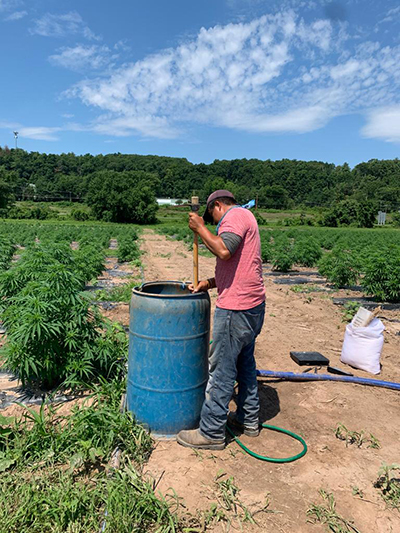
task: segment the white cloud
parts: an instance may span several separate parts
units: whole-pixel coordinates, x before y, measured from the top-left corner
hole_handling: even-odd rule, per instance
[[[0,0],[0,12],[3,12],[10,11],[17,8],[22,5],[24,4],[23,0]]]
[[[19,128],[19,124],[7,121],[1,121],[0,119],[0,128],[3,129],[15,130]]]
[[[53,141],[57,141],[58,139],[56,133],[62,130],[62,128],[56,127],[21,127],[19,130],[19,136],[27,138],[36,140]]]
[[[123,137],[130,136],[135,133],[139,133],[146,137],[156,137],[162,139],[173,139],[179,136],[181,131],[169,125],[166,119],[162,117],[147,116],[145,117],[124,117],[113,119],[109,117],[100,117],[98,121],[90,125],[88,129],[100,134],[113,135],[117,137]]]
[[[30,33],[48,37],[54,37],[58,38],[67,36],[68,35],[80,35],[89,40],[100,40],[100,37],[95,35],[85,23],[79,13],[75,11],[71,11],[65,14],[57,15],[46,13],[42,18],[34,20],[34,26],[30,29]]]
[[[120,40],[116,43],[114,45],[114,49],[116,50],[120,50],[125,52],[129,52],[131,49],[131,47],[127,44],[127,40],[125,38],[124,40]]]
[[[389,142],[400,143],[400,105],[395,105],[390,107],[382,108],[371,111],[368,115],[367,120],[367,124],[363,127],[361,131],[364,137],[380,139]]]
[[[18,131],[19,137],[22,138],[27,138],[37,140],[54,141],[58,140],[57,133],[64,129],[60,127],[44,127],[40,126],[36,127],[27,127],[20,124],[21,123],[6,121],[0,121],[0,129],[6,129],[10,130],[10,136],[13,131]]]
[[[387,12],[385,17],[382,20],[378,21],[378,24],[381,24],[398,20],[398,16],[400,13],[400,6],[398,6],[396,7],[391,9]]]
[[[16,21],[21,19],[25,17],[28,13],[27,11],[17,11],[12,13],[3,20],[8,21]]]
[[[374,106],[385,107],[397,102],[400,86],[400,46],[382,46],[377,42],[364,42],[358,45],[356,39],[351,40],[346,24],[325,19],[315,19],[307,23],[290,10],[271,15],[266,15],[246,23],[229,24],[200,30],[197,37],[184,43],[113,70],[108,77],[82,80],[65,93],[68,98],[79,98],[85,105],[99,109],[101,114],[91,128],[100,133],[112,135],[130,135],[134,133],[162,138],[174,138],[187,131],[187,124],[197,123],[252,132],[304,133],[323,127],[334,117],[354,112],[363,113]]]
[[[59,66],[76,71],[97,70],[102,69],[109,65],[111,61],[117,58],[117,55],[112,55],[109,48],[106,46],[92,45],[78,45],[74,47],[63,47],[58,50],[56,54],[49,56],[49,61],[52,65]]]

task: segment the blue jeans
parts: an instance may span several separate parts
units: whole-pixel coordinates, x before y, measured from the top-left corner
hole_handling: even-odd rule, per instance
[[[225,426],[227,421],[228,407],[233,394],[235,381],[238,381],[237,420],[241,423],[257,427],[259,422],[259,401],[255,360],[254,356],[255,340],[263,325],[265,310],[265,302],[253,308],[243,311],[226,310],[217,307],[214,316],[213,339],[209,359],[209,377],[206,389],[205,400],[202,407],[200,423],[200,433],[205,437],[211,439],[223,439],[225,435]]]

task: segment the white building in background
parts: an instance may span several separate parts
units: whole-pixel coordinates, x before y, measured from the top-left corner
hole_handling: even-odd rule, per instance
[[[163,198],[157,198],[157,201],[158,205],[162,206],[169,205],[173,206],[185,204],[189,202],[189,200],[187,199],[164,198]]]

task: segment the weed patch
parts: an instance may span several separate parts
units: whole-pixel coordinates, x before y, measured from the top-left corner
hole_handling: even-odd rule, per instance
[[[101,289],[95,292],[94,295],[95,301],[104,302],[102,301],[119,302],[129,302],[132,296],[132,289],[139,284],[137,280],[136,280],[124,284],[118,285],[110,289]]]
[[[314,523],[320,523],[326,525],[328,531],[334,533],[360,533],[360,531],[356,528],[352,522],[339,515],[336,510],[336,503],[333,494],[321,489],[319,493],[324,503],[323,505],[312,504],[310,508],[307,510],[308,522]]]
[[[351,322],[361,305],[359,302],[351,301],[347,302],[346,302],[341,310],[342,316],[342,322],[346,322],[347,323]]]
[[[157,530],[161,533],[172,533],[178,530],[178,520],[170,508],[176,499],[156,497],[154,493],[154,483],[143,480],[140,474],[141,465],[148,457],[152,447],[151,438],[143,428],[136,424],[130,413],[120,411],[120,397],[123,387],[121,381],[99,385],[92,396],[80,407],[75,407],[70,415],[60,415],[59,408],[43,404],[39,412],[28,409],[20,419],[1,417],[0,422],[0,465],[3,472],[0,478],[0,533],[15,533],[28,530],[34,533],[98,533],[102,520],[106,517],[104,531],[112,533],[140,532]],[[109,472],[107,465],[116,447],[121,450],[121,469]]]
[[[395,464],[387,465],[383,464],[378,473],[378,478],[375,483],[374,486],[379,489],[384,500],[388,506],[400,510],[400,464]]]
[[[359,448],[364,444],[368,443],[368,448],[379,449],[381,446],[379,440],[375,436],[370,433],[368,438],[365,436],[365,432],[363,430],[359,432],[355,431],[351,431],[344,425],[339,423],[335,430],[335,436],[340,440],[345,441],[347,447],[354,444]]]

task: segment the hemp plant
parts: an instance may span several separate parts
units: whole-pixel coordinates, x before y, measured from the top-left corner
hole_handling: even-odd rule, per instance
[[[381,301],[397,302],[400,301],[400,246],[391,245],[385,249],[375,251],[370,254],[366,267],[365,276],[361,283],[367,294],[371,295]]]
[[[115,325],[103,318],[97,308],[90,305],[90,297],[82,292],[85,282],[100,268],[91,250],[74,252],[69,247],[55,245],[37,246],[25,252],[17,265],[0,275],[0,291],[2,295],[2,319],[7,331],[6,343],[2,351],[5,368],[17,374],[24,385],[35,385],[49,389],[64,382],[70,387],[91,383],[101,376],[112,378],[123,369],[127,348],[127,338],[121,326]]]

